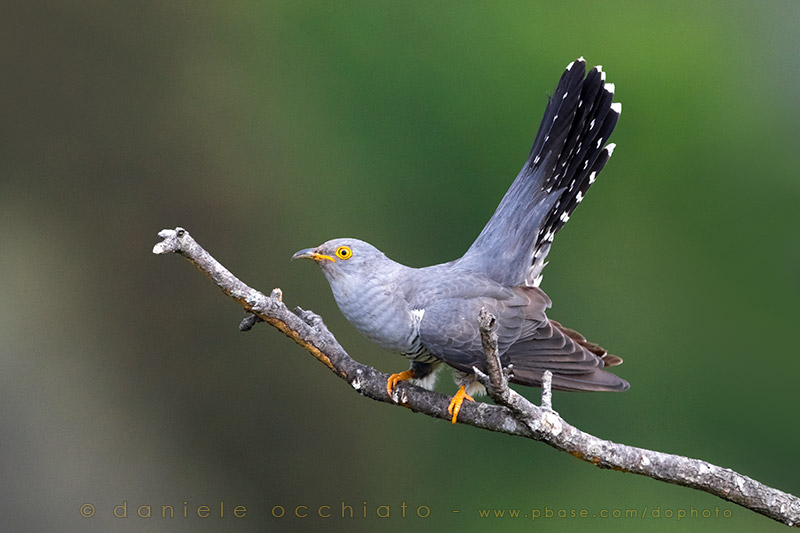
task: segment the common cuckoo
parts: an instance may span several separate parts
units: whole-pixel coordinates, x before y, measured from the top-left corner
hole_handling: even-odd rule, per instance
[[[397,383],[408,379],[430,389],[443,363],[455,369],[454,376],[459,387],[448,408],[455,424],[462,402],[485,390],[475,379],[473,367],[488,370],[479,329],[479,310],[484,308],[496,317],[499,354],[503,367],[511,366],[511,383],[540,387],[544,371],[552,371],[552,388],[569,391],[624,391],[630,384],[603,368],[620,364],[622,360],[576,332],[545,316],[552,300],[539,287],[546,258],[555,234],[562,228],[612,154],[615,144],[605,144],[617,123],[621,110],[620,103],[612,103],[614,85],[605,81],[605,74],[598,65],[587,72],[583,57],[568,65],[549,101],[527,161],[479,236],[462,257],[450,262],[422,268],[412,268],[393,261],[371,244],[352,238],[338,238],[294,254],[293,258],[311,258],[318,264],[329,283],[338,306],[349,322],[361,333],[383,348],[402,354],[410,360],[410,369],[390,376],[386,388],[390,397]]]

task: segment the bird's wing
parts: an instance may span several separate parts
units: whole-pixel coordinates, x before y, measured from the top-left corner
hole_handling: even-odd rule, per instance
[[[459,262],[461,266],[484,273],[497,282],[509,286],[523,285],[538,286],[553,236],[564,225],[613,152],[614,144],[605,145],[617,122],[621,109],[620,103],[612,103],[614,85],[605,82],[605,75],[600,66],[594,67],[585,76],[585,61],[581,58],[569,64],[550,99],[527,161],[479,236]]]
[[[544,371],[549,370],[553,373],[552,385],[554,389],[573,391],[623,391],[629,388],[628,382],[611,373],[604,371],[604,367],[620,364],[622,360],[618,356],[611,355],[598,345],[589,342],[577,332],[563,326],[556,321],[548,320],[529,337],[518,341],[507,350],[504,355],[512,369],[511,382],[531,386],[540,386]]]
[[[551,301],[541,289],[532,287],[515,287],[510,298],[500,299],[489,297],[439,299],[425,308],[419,330],[420,340],[427,350],[449,365],[464,372],[471,373],[473,366],[486,371],[485,357],[481,343],[478,319],[479,310],[483,307],[497,318],[498,348],[503,366],[512,365],[512,382],[532,386],[540,386],[542,373],[549,369],[553,374],[553,387],[562,390],[626,390],[629,386],[624,380],[601,369],[621,361],[618,357],[608,356],[608,361],[604,361],[605,350],[589,342],[578,333],[548,319],[544,314]]]
[[[542,290],[534,289],[539,293],[530,297],[518,294],[515,290],[507,289],[505,293],[492,295],[474,295],[454,294],[438,298],[425,307],[419,329],[420,340],[428,351],[450,365],[465,372],[471,372],[473,366],[486,370],[479,326],[479,314],[482,307],[497,318],[498,349],[501,355],[521,337],[528,336],[539,324],[534,320],[526,319],[526,306],[541,308],[540,320],[545,322],[544,309],[550,305],[550,300]]]

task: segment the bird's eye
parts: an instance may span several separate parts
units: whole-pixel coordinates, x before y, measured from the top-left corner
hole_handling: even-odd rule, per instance
[[[349,259],[353,254],[352,249],[348,246],[340,246],[336,249],[335,253],[337,257],[343,260]]]

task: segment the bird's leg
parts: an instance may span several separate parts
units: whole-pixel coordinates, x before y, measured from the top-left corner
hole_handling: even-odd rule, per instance
[[[466,385],[461,385],[457,392],[453,397],[449,405],[448,409],[448,413],[452,415],[452,423],[455,424],[462,404],[465,399],[470,401],[474,401],[473,397],[466,393]]]
[[[387,381],[386,389],[389,396],[392,397],[394,389],[399,382],[404,381],[415,378],[415,374],[413,369],[409,369],[400,373],[395,373],[390,376]]]

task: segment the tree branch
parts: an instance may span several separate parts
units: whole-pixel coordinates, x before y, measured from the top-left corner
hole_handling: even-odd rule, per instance
[[[508,369],[502,369],[497,349],[496,326],[494,317],[482,310],[480,320],[483,346],[487,357],[488,376],[475,368],[478,378],[498,405],[465,401],[459,414],[458,423],[541,441],[601,468],[607,468],[643,475],[655,479],[704,491],[747,508],[788,525],[797,527],[800,523],[800,499],[790,494],[768,487],[751,478],[701,460],[634,447],[597,438],[570,425],[551,409],[550,376],[545,375],[542,395],[543,407],[538,407],[508,387]],[[386,394],[386,382],[389,376],[352,359],[333,336],[317,314],[297,308],[293,313],[283,304],[281,289],[274,289],[269,297],[243,283],[205,251],[184,228],[164,229],[158,234],[163,240],[152,248],[155,254],[180,253],[215,282],[221,290],[254,315],[243,320],[240,328],[247,331],[258,321],[268,322],[303,347],[362,395],[381,402],[396,403],[417,412],[449,421],[451,417],[447,411],[450,397],[403,382],[396,386],[396,402]]]

